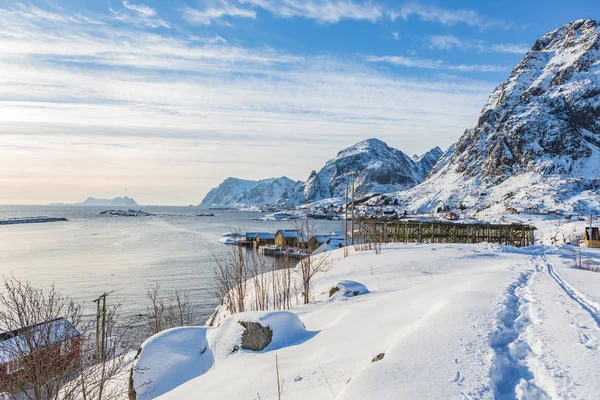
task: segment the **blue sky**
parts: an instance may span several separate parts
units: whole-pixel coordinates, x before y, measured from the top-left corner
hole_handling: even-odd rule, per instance
[[[595,1],[446,1],[272,0],[120,1],[116,0],[15,2],[0,0],[0,195],[0,203],[44,203],[54,201],[76,201],[88,196],[107,197],[127,194],[146,204],[197,204],[211,187],[229,176],[253,179],[285,175],[301,181],[344,147],[369,137],[377,137],[409,154],[422,153],[435,146],[448,147],[475,121],[493,87],[505,80],[537,38],[569,21],[600,16],[600,5]]]

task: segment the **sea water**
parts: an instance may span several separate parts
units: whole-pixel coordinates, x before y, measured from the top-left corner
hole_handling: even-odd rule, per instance
[[[64,294],[84,303],[87,317],[95,315],[93,300],[105,292],[112,291],[107,303],[121,303],[121,317],[130,324],[142,324],[149,304],[146,294],[146,285],[160,282],[164,295],[176,289],[187,290],[196,310],[197,323],[203,324],[220,301],[214,296],[214,270],[213,253],[224,254],[229,248],[217,242],[223,233],[233,231],[245,232],[249,231],[274,232],[280,229],[292,229],[292,222],[255,220],[265,215],[257,212],[213,211],[215,217],[200,217],[195,214],[208,212],[196,207],[136,207],[156,215],[145,217],[132,217],[100,215],[107,207],[91,206],[0,206],[0,219],[33,216],[66,217],[68,222],[10,225],[0,226],[0,275],[29,281],[35,285],[47,287],[53,284]],[[316,221],[316,229],[320,234],[343,230],[343,221],[320,221]]]

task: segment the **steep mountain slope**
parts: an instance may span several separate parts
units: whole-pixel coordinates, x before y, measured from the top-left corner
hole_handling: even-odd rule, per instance
[[[416,159],[412,159],[401,151],[390,147],[379,139],[367,139],[339,152],[335,158],[328,161],[319,172],[313,171],[305,184],[289,196],[288,205],[299,205],[329,198],[345,196],[346,180],[352,171],[356,171],[355,189],[359,196],[371,193],[382,193],[407,189],[416,185],[424,180],[442,153],[438,146]]]
[[[475,127],[467,130],[437,165],[427,181],[410,191],[398,194],[400,200],[413,208],[428,211],[442,204],[455,205],[462,203],[468,206],[481,208],[496,204],[563,208],[581,211],[596,207],[600,168],[600,25],[594,20],[580,20],[568,24],[543,36],[516,66],[507,81],[498,86],[490,96]]]
[[[258,181],[245,180],[229,177],[217,187],[210,190],[199,206],[206,207],[238,207],[269,204],[273,203],[287,193],[291,192],[301,183],[292,180],[286,177],[265,179]]]

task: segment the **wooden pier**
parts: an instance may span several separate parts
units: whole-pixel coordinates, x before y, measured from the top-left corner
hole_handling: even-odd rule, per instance
[[[523,247],[534,244],[534,226],[519,224],[495,224],[473,223],[456,223],[441,221],[434,221],[428,222],[405,220],[407,221],[379,221],[362,219],[358,221],[359,228],[357,234],[361,243],[385,243],[400,242],[409,243],[413,242],[438,243],[493,243]]]

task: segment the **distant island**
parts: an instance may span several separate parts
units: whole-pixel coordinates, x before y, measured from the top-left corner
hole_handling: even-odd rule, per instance
[[[115,206],[119,207],[121,206],[125,207],[136,206],[140,205],[132,198],[125,196],[123,197],[118,197],[111,199],[103,199],[99,198],[89,197],[84,201],[75,203],[53,203],[50,205],[67,205],[90,206]]]

